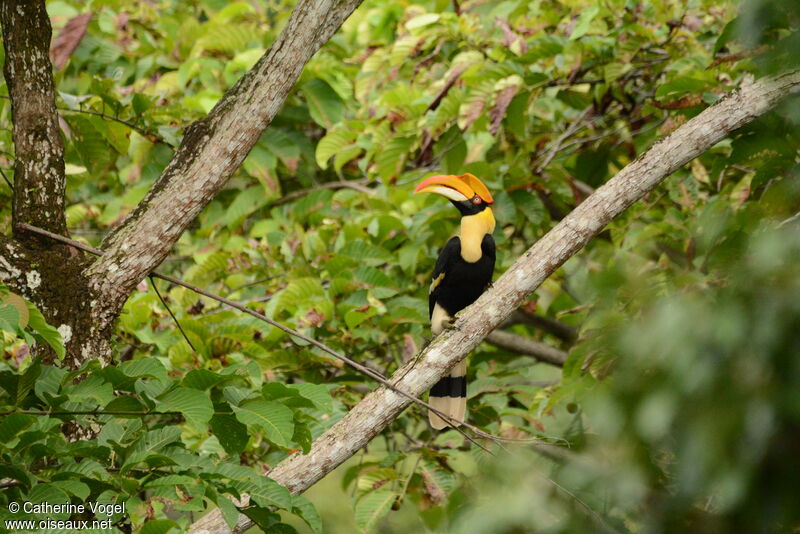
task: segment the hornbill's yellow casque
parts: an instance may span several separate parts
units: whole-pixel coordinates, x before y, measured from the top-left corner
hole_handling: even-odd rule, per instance
[[[472,174],[457,175],[440,175],[427,178],[416,187],[415,193],[437,193],[449,199],[462,215],[459,234],[450,239],[440,253],[434,269],[429,292],[429,308],[432,334],[437,335],[452,322],[454,315],[475,301],[491,282],[495,263],[495,245],[492,235],[495,225],[495,220],[492,211],[493,198],[484,184]],[[466,408],[466,360],[455,366],[447,377],[442,378],[430,391],[429,402],[433,407],[457,419],[464,420]],[[429,421],[436,430],[448,426],[444,419],[429,410]]]

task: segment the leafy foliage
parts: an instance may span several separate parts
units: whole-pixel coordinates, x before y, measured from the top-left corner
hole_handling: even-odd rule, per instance
[[[91,362],[75,374],[29,359],[24,343],[62,344],[31,306],[27,327],[15,307],[0,305],[6,357],[0,364],[0,439],[2,503],[25,500],[124,503],[127,514],[113,517],[117,529],[150,532],[182,531],[195,515],[217,506],[232,525],[241,493],[253,497],[245,512],[267,533],[307,528],[288,516],[300,515],[314,533],[351,496],[354,526],[366,531],[569,532],[608,529],[643,532],[774,531],[798,522],[792,488],[798,468],[787,452],[796,443],[796,342],[796,255],[795,222],[774,230],[800,208],[797,100],[747,126],[675,174],[666,184],[627,212],[539,289],[524,309],[581,329],[575,345],[523,323],[509,329],[570,351],[563,373],[487,345],[470,355],[469,418],[487,431],[511,439],[539,438],[578,456],[554,463],[532,455],[526,444],[493,461],[453,432],[433,436],[417,410],[405,414],[340,475],[342,485],[310,501],[294,496],[261,474],[295,450],[303,451],[363,395],[365,380],[312,346],[181,287],[160,287],[186,333],[188,344],[153,291],[144,286],[130,298],[117,327],[118,362],[103,369]],[[388,374],[408,360],[427,339],[427,280],[439,248],[454,230],[457,214],[439,201],[411,196],[414,182],[432,172],[472,173],[484,179],[496,198],[498,270],[502,272],[536,239],[647,147],[738,85],[744,77],[796,65],[798,8],[793,1],[554,1],[452,2],[420,0],[403,4],[368,0],[309,63],[292,95],[225,189],[203,211],[162,269],[249,306]],[[289,15],[291,2],[152,1],[148,2],[54,0],[47,3],[56,33],[81,12],[92,11],[86,35],[55,77],[66,145],[69,232],[93,244],[141,200],[167,165],[188,124],[204,115],[272,43]],[[9,102],[0,98],[0,167],[13,163]],[[76,424],[94,430],[92,439],[66,442],[61,427]],[[10,190],[0,189],[0,221],[9,230]]]

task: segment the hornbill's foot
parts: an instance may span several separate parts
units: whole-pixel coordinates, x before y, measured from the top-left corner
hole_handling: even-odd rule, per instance
[[[442,325],[445,330],[460,330],[460,327],[456,325],[456,319],[454,318],[450,318],[445,321],[442,322]]]

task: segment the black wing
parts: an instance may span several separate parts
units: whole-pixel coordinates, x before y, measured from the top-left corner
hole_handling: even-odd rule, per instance
[[[460,254],[460,240],[457,236],[450,239],[440,253],[437,260],[432,277],[432,281],[429,292],[429,316],[433,316],[432,315],[441,283],[453,259],[458,258]]]

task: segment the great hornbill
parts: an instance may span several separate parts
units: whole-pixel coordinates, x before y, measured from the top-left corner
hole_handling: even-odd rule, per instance
[[[432,333],[436,335],[452,324],[454,315],[477,300],[491,282],[495,263],[495,244],[492,234],[496,223],[492,211],[493,198],[484,184],[471,173],[459,175],[436,175],[423,180],[415,189],[414,193],[437,193],[449,199],[462,215],[459,234],[450,239],[440,253],[435,266],[429,291],[429,309]],[[454,367],[449,374],[434,385],[429,394],[429,404],[440,411],[456,419],[464,420],[466,409],[466,361],[462,360]],[[436,430],[448,426],[447,421],[429,410],[429,421]]]

